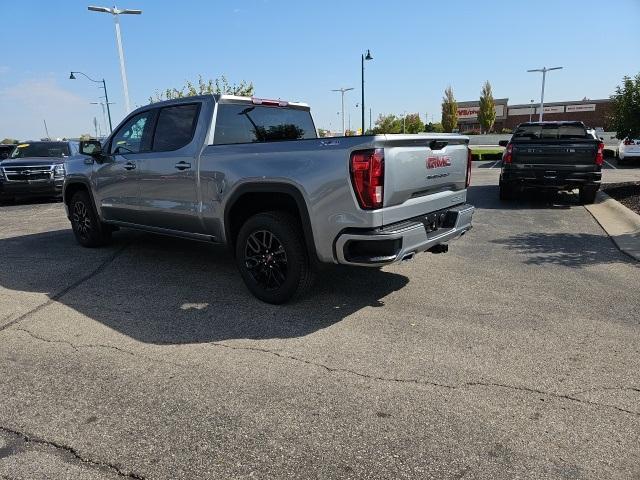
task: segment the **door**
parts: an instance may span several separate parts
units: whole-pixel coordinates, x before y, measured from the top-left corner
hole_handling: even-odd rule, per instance
[[[196,181],[197,177],[197,160],[199,156],[199,149],[194,137],[201,105],[199,102],[165,107],[159,110],[151,147],[151,154],[146,156],[139,164],[139,205],[144,225],[192,233],[203,233],[202,224],[200,220]]]
[[[157,110],[148,110],[133,116],[116,131],[108,145],[105,146],[105,155],[100,163],[97,163],[94,175],[96,199],[105,220],[140,223],[139,190],[139,164],[144,156],[149,155],[155,114]]]

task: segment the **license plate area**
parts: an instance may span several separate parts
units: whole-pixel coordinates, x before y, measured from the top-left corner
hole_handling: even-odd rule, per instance
[[[442,229],[449,229],[454,227],[457,219],[457,212],[446,209],[428,214],[421,218],[421,222],[423,223],[425,230],[427,234]]]

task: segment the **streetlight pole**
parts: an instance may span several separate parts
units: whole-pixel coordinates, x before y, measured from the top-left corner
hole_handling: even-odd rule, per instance
[[[112,126],[110,110],[109,106],[110,104],[108,98],[108,96],[105,79],[99,80],[95,80],[91,78],[87,75],[82,72],[73,72],[73,70],[70,74],[69,79],[73,80],[77,78],[73,74],[81,74],[89,80],[95,83],[102,83],[102,87],[104,91],[105,95],[105,101],[107,108],[109,123],[109,127],[111,133],[112,131]]]
[[[127,115],[130,111],[130,104],[127,79],[125,65],[119,21],[119,15],[124,14],[131,14],[140,15],[143,10],[124,9],[120,10],[115,7],[111,8],[105,7],[88,6],[88,10],[98,12],[111,14],[114,18],[115,23],[116,39],[119,56],[121,74],[124,92],[125,108]]]
[[[562,69],[564,67],[554,67],[550,68],[544,67],[541,69],[535,69],[527,70],[527,72],[542,72],[542,83],[541,94],[540,107],[539,120],[541,123],[543,119],[544,99],[544,91],[545,87],[546,73],[549,71]]]
[[[362,91],[361,106],[361,125],[362,129],[361,134],[364,135],[365,131],[365,102],[364,79],[364,64],[365,60],[372,60],[373,58],[370,53],[370,50],[368,49],[365,57],[365,54],[361,54],[361,78],[362,82],[361,87]]]
[[[352,90],[354,90],[354,88],[350,87],[348,88],[344,88],[334,89],[331,91],[336,92],[340,92],[341,94],[341,105],[342,127],[342,135],[345,135],[345,126],[344,105],[344,96],[345,92]]]

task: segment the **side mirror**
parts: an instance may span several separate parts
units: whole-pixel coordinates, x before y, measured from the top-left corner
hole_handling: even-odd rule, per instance
[[[507,147],[507,146],[509,142],[508,140],[500,140],[498,143],[499,146],[503,147]]]
[[[102,155],[102,146],[100,141],[96,140],[84,140],[79,143],[79,150],[81,154],[90,156],[95,157]]]

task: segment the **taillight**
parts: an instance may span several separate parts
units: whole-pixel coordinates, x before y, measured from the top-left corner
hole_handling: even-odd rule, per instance
[[[507,146],[503,155],[503,163],[507,164],[511,164],[512,162],[512,156],[513,146],[510,142]]]
[[[634,145],[635,143],[635,141],[631,139],[625,139],[624,141],[624,145]]]
[[[601,166],[603,165],[604,161],[604,144],[603,142],[599,142],[595,160],[596,165]]]
[[[384,194],[384,149],[371,149],[369,150],[354,151],[351,155],[350,160],[350,171],[352,184],[361,208],[369,210],[382,207]]]
[[[468,188],[470,184],[471,176],[472,158],[472,154],[471,149],[468,149],[468,153],[467,166],[466,175],[465,188]]]

